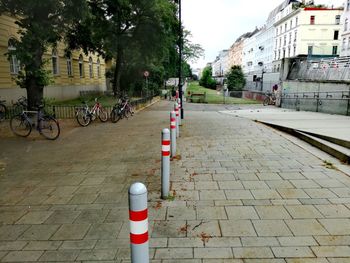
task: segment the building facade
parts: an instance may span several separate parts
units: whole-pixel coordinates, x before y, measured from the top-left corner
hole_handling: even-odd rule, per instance
[[[234,66],[241,66],[242,68],[243,52],[244,40],[246,39],[247,35],[248,34],[244,34],[236,40],[234,44],[230,47],[228,57],[228,67],[229,69]]]
[[[229,69],[228,65],[229,59],[229,50],[222,50],[216,58],[214,62],[212,64],[212,73],[214,77],[221,77],[225,75],[228,71]]]
[[[106,91],[105,66],[105,62],[103,58],[93,54],[86,55],[81,51],[72,51],[68,58],[65,54],[65,47],[63,43],[58,43],[57,48],[48,50],[44,57],[48,62],[46,68],[51,71],[53,84],[44,88],[44,97],[53,98],[60,100],[73,98],[79,96],[80,91],[89,90]],[[15,79],[19,72],[21,67],[20,62],[15,56],[7,57],[6,53],[15,48],[13,43],[20,38],[17,33],[19,28],[15,23],[15,19],[9,16],[1,15],[0,20],[0,97],[9,101],[16,100],[21,96],[26,96],[26,90],[21,88],[16,85]]]
[[[253,72],[257,64],[256,57],[257,43],[256,37],[260,30],[256,29],[255,31],[251,33],[249,37],[244,40],[243,45],[243,49],[242,68],[243,72],[246,73]]]
[[[344,11],[342,16],[341,39],[341,46],[340,55],[341,57],[350,56],[350,0],[346,0],[344,6]]]
[[[339,55],[341,19],[342,9],[335,9],[324,7],[302,7],[297,3],[291,3],[278,13],[276,17],[275,28],[274,53],[274,71],[279,71],[282,59],[286,58],[302,56],[313,57],[335,57]]]

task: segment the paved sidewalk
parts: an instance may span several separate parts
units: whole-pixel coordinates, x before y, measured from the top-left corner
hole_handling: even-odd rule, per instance
[[[301,111],[297,111],[273,107],[263,107],[265,108],[251,109],[227,110],[222,112],[224,113],[251,119],[266,123],[273,124],[316,134],[332,137],[333,138],[345,140],[350,142],[350,117],[348,116]]]
[[[127,120],[117,124],[95,122],[91,127],[74,129],[56,142],[41,140],[34,141],[11,138],[0,141],[0,162],[6,162],[5,170],[0,172],[0,262],[44,261],[77,262],[129,262],[127,188],[134,181],[146,181],[149,191],[149,210],[152,262],[161,263],[222,263],[283,262],[342,263],[350,261],[350,177],[340,172],[324,167],[322,161],[286,139],[272,129],[249,120],[219,113],[225,106],[186,105],[185,119],[178,145],[179,153],[177,160],[172,161],[172,197],[167,201],[160,200],[160,130],[168,125],[170,103],[163,101]]]

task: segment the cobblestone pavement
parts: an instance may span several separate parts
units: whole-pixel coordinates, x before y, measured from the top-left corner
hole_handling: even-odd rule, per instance
[[[0,172],[0,262],[51,261],[77,262],[129,262],[129,249],[127,189],[134,180],[146,182],[149,190],[150,248],[151,262],[178,263],[221,263],[284,262],[338,263],[350,262],[350,177],[335,170],[324,167],[322,161],[286,139],[273,130],[252,121],[218,113],[225,106],[212,106],[194,105],[188,106],[178,145],[179,155],[172,163],[172,198],[166,201],[160,200],[160,129],[168,126],[170,104],[163,101],[129,119],[117,124],[95,122],[87,128],[74,128],[57,141],[23,139],[10,137],[0,141],[0,163],[6,168]]]

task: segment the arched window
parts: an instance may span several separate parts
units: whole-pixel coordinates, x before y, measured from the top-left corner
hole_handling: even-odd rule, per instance
[[[72,59],[71,55],[69,55],[71,54],[67,55],[67,75],[69,76],[73,76],[73,72]]]
[[[89,57],[89,74],[90,78],[93,78],[93,61],[91,57]]]
[[[20,63],[17,59],[16,55],[12,54],[9,59],[10,65],[10,73],[13,74],[18,74],[20,69]],[[16,49],[15,45],[16,41],[14,38],[10,38],[8,42],[8,50],[9,52],[13,51],[17,50]]]
[[[97,62],[97,73],[99,79],[101,77],[100,64],[100,60],[98,57]]]
[[[83,78],[84,76],[84,68],[83,61],[83,57],[81,54],[79,57],[79,74],[80,78]]]
[[[52,52],[52,71],[53,75],[58,75],[59,73],[58,57],[58,54],[56,49],[53,49]]]

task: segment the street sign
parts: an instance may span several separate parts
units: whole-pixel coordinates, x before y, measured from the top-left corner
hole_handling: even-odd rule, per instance
[[[148,71],[144,71],[144,77],[147,77],[145,78],[149,77],[149,72]]]

